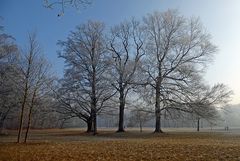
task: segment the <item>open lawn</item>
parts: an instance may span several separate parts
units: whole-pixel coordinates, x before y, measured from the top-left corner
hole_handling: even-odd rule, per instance
[[[27,144],[18,144],[13,142],[16,140],[16,131],[8,131],[8,135],[0,135],[0,160],[3,161],[20,160],[24,161],[33,160],[37,160],[41,161],[46,160],[56,160],[61,161],[65,160],[88,161],[101,161],[106,160],[110,161],[119,160],[127,161],[156,160],[225,160],[240,160],[240,137],[239,133],[233,132],[221,132],[217,131],[213,132],[209,131],[200,132],[196,132],[185,130],[186,132],[179,130],[164,130],[167,132],[163,134],[154,134],[149,129],[142,133],[135,130],[130,130],[125,133],[116,133],[112,130],[100,129],[98,136],[92,136],[79,129],[67,129],[63,130],[35,130],[31,131],[30,139]]]

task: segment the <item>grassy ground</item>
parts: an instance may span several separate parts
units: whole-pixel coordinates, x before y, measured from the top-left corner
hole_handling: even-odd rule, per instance
[[[159,160],[230,160],[240,160],[240,135],[235,133],[211,132],[188,132],[168,130],[163,134],[154,134],[150,131],[146,131],[142,133],[134,130],[131,130],[125,133],[116,133],[112,131],[101,130],[97,136],[92,136],[79,129],[69,129],[65,130],[35,130],[31,133],[29,142],[26,144],[17,144],[13,142],[16,140],[16,131],[8,131],[9,134],[0,136],[0,160],[3,161],[20,160],[24,161],[33,160],[56,160],[97,161],[107,160],[109,161],[120,160],[124,161]]]

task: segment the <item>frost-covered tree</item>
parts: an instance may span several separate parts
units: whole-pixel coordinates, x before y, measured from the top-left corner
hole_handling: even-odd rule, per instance
[[[19,103],[18,100],[19,95],[18,90],[16,85],[17,77],[18,79],[16,70],[18,62],[18,51],[17,46],[14,41],[14,38],[3,31],[3,27],[1,27],[0,30],[0,132],[4,126],[4,122],[14,116],[16,110]]]
[[[108,51],[111,53],[112,57],[111,69],[110,74],[111,72],[111,78],[110,78],[112,86],[117,90],[119,98],[119,119],[118,132],[124,132],[124,111],[126,102],[126,98],[128,93],[130,89],[134,87],[136,82],[138,82],[136,75],[136,73],[139,68],[141,63],[140,60],[145,54],[143,49],[144,41],[144,36],[143,31],[139,22],[133,19],[132,21],[124,22],[116,26],[112,27],[111,32],[108,39]]]
[[[76,31],[72,32],[68,37],[66,41],[60,41],[59,44],[62,48],[62,51],[58,55],[65,60],[66,67],[61,90],[62,90],[63,97],[60,96],[59,98],[63,104],[63,110],[61,110],[62,113],[69,114],[78,117],[87,123],[88,127],[88,132],[92,130],[95,135],[97,132],[97,114],[107,106],[107,103],[106,103],[113,94],[113,91],[110,84],[105,77],[109,67],[109,60],[107,52],[106,53],[104,34],[104,24],[100,22],[87,21],[87,23],[77,26]]]
[[[165,12],[155,12],[144,17],[144,26],[148,41],[146,47],[145,71],[149,76],[149,83],[151,87],[155,92],[154,96],[155,102],[155,115],[156,117],[155,132],[162,132],[161,127],[161,109],[166,108],[168,97],[174,95],[178,95],[187,85],[197,73],[201,72],[202,68],[206,66],[204,65],[211,60],[216,48],[211,41],[211,37],[204,29],[198,18],[191,18],[189,19],[182,16],[175,10],[169,10]]]
[[[24,124],[24,120],[27,120],[27,131],[25,137],[24,142],[26,142],[28,134],[29,129],[31,124],[32,111],[35,106],[35,101],[36,103],[37,98],[42,97],[48,91],[51,78],[50,73],[50,67],[46,60],[43,56],[41,48],[38,42],[37,43],[36,35],[34,32],[33,34],[29,34],[28,39],[28,47],[22,51],[21,56],[20,62],[18,68],[19,80],[18,88],[21,95],[20,102],[21,106],[19,124],[17,143],[21,142],[22,129],[23,129]],[[25,111],[28,109],[28,112]],[[27,115],[24,114],[27,113]]]

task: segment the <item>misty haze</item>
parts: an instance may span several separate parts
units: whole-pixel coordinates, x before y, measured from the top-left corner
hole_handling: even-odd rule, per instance
[[[240,40],[240,2],[236,0],[229,1],[225,0],[200,1],[180,0],[81,0],[39,0],[35,1],[27,0],[20,1],[2,0],[0,4],[0,161],[21,160],[25,161],[38,160],[110,161],[118,161],[193,160],[240,160],[240,56],[239,44]]]

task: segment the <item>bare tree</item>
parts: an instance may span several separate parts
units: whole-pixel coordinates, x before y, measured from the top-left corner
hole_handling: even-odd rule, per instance
[[[169,95],[177,93],[190,82],[195,73],[199,73],[206,63],[212,59],[212,55],[216,52],[216,47],[210,42],[210,35],[204,31],[204,29],[198,19],[194,18],[188,19],[178,14],[177,10],[169,10],[163,13],[155,12],[144,17],[145,29],[148,39],[146,50],[146,61],[145,70],[149,77],[149,83],[152,89],[155,90],[155,115],[156,117],[155,132],[162,132],[161,127],[161,109],[167,107],[166,100],[168,100]]]
[[[22,86],[23,93],[23,97],[21,103],[21,107],[20,120],[19,125],[17,142],[20,143],[21,136],[22,132],[24,116],[24,111],[26,107],[27,102],[27,98],[29,94],[29,91],[31,79],[32,70],[33,66],[33,62],[34,58],[38,52],[38,49],[35,43],[36,43],[33,37],[29,36],[29,49],[27,49],[26,53],[23,57],[23,59],[21,63],[21,67],[20,71],[22,74],[22,78],[23,88]]]
[[[212,123],[217,121],[220,117],[218,110],[223,109],[225,108],[230,100],[231,94],[232,96],[232,91],[227,88],[228,87],[223,84],[217,84],[212,87],[199,88],[195,90],[194,94],[187,98],[188,106],[190,106],[190,112],[197,117],[197,131],[199,131],[200,127],[200,119],[204,119]]]
[[[51,90],[50,86],[54,80],[54,78],[50,72],[50,65],[45,58],[39,55],[37,56],[39,57],[35,57],[34,72],[32,77],[34,77],[34,78],[31,82],[31,88],[30,97],[31,97],[29,102],[28,103],[29,110],[28,113],[27,128],[24,141],[25,142],[27,141],[28,133],[30,129],[32,116],[32,113],[35,107],[36,105],[37,107],[37,102],[44,101],[42,98],[46,95],[50,96],[48,94]],[[35,41],[34,39],[31,41]]]
[[[134,108],[133,106],[130,114],[130,117],[131,115],[130,120],[131,124],[138,124],[140,129],[140,132],[144,131],[142,129],[144,125],[147,121],[151,120],[154,114],[150,109],[148,110],[146,106],[148,106],[143,102],[137,102],[139,103],[135,103]]]
[[[111,29],[111,34],[109,38],[108,49],[112,55],[112,67],[111,74],[112,78],[111,79],[113,87],[118,91],[119,97],[119,119],[118,132],[124,132],[124,115],[125,103],[127,95],[130,89],[133,88],[135,80],[135,74],[139,67],[141,57],[143,57],[144,53],[143,47],[144,43],[144,37],[143,32],[140,26],[140,23],[135,20],[128,22],[124,22],[116,26]]]
[[[60,115],[57,113],[56,113],[54,109],[57,102],[57,101],[54,97],[54,93],[52,90],[52,84],[53,84],[50,80],[52,79],[47,79],[49,80],[44,86],[44,87],[48,87],[47,89],[43,88],[40,90],[38,90],[37,94],[34,101],[33,102],[32,110],[31,112],[30,128],[57,128],[59,122],[58,122]],[[30,100],[28,104],[29,108],[28,107],[28,112],[30,111],[32,100]],[[49,85],[48,83],[49,81]]]
[[[92,117],[93,111],[89,105],[88,95],[82,95],[81,88],[73,88],[71,83],[70,84],[67,82],[72,82],[74,80],[70,79],[66,79],[66,75],[65,74],[65,79],[61,80],[60,83],[61,84],[59,88],[55,93],[55,98],[59,101],[56,105],[55,111],[60,114],[59,122],[60,121],[62,121],[62,123],[66,122],[66,121],[76,117],[86,122],[87,126],[87,132],[93,132],[93,122]]]
[[[77,9],[81,8],[85,8],[86,7],[92,3],[92,0],[44,0],[44,5],[47,9],[48,8],[52,9],[53,7],[60,6],[61,10],[59,14],[58,15],[58,16],[62,16],[64,14],[65,10],[65,8],[69,6],[73,7]]]
[[[199,131],[200,124],[200,120],[201,118],[206,120],[209,122],[215,122],[219,119],[220,119],[219,113],[218,111],[226,106],[229,101],[232,94],[232,91],[229,89],[223,84],[217,84],[212,87],[209,86],[200,81],[202,79],[198,78],[197,80],[192,79],[192,82],[187,84],[187,86],[181,87],[181,89],[177,88],[177,92],[172,91],[170,94],[164,96],[164,106],[161,110],[161,111],[165,110],[167,112],[171,115],[172,110],[173,111],[179,111],[180,117],[181,117],[182,112],[186,113],[190,113],[193,117],[193,118],[197,119],[197,130]]]
[[[17,88],[14,80],[16,80],[17,76],[16,68],[18,61],[18,50],[16,45],[14,42],[14,38],[9,35],[5,34],[1,28],[0,29],[0,132],[2,131],[4,124],[5,120],[9,119],[14,116],[13,115],[19,103],[17,98],[19,97]]]
[[[28,117],[28,123],[27,132],[25,136],[25,143],[26,141],[28,132],[30,127],[31,121],[31,117],[33,106],[37,97],[42,94],[42,87],[47,83],[47,74],[50,70],[49,71],[49,66],[47,65],[46,60],[43,59],[41,49],[36,39],[36,35],[34,32],[33,34],[29,34],[28,40],[29,42],[28,47],[26,51],[22,52],[22,56],[20,64],[18,71],[20,75],[19,82],[20,80],[19,87],[20,91],[22,95],[21,101],[21,108],[19,126],[17,142],[19,143],[20,142],[23,126],[26,110],[26,108],[29,108]]]
[[[74,114],[79,116],[82,120],[87,122],[89,125],[92,124],[94,134],[98,133],[97,132],[97,115],[106,105],[106,103],[113,94],[113,91],[109,85],[109,82],[105,79],[106,71],[108,70],[109,66],[108,58],[105,46],[104,33],[104,24],[100,22],[87,21],[88,23],[78,26],[75,32],[72,32],[67,41],[60,41],[59,43],[63,48],[62,52],[60,52],[59,57],[64,58],[68,67],[65,72],[65,88],[68,92],[66,93],[71,97],[66,97],[68,102],[65,101],[67,109],[65,110],[70,111]]]

